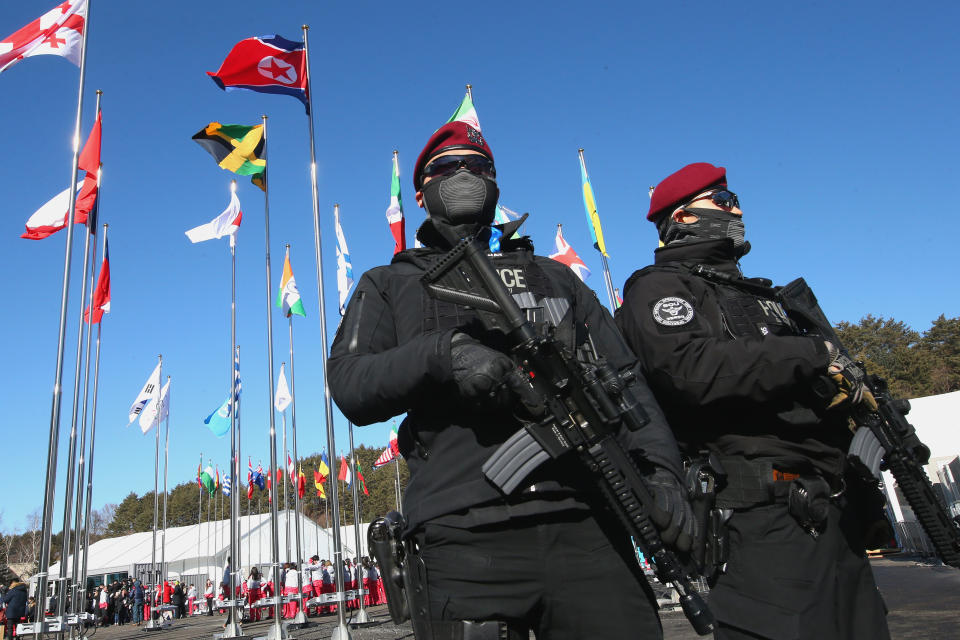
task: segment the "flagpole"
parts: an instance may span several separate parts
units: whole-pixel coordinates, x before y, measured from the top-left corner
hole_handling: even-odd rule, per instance
[[[401,501],[400,478],[399,461],[399,457],[395,457],[396,473],[396,499],[397,511],[400,512],[401,510]]]
[[[92,234],[92,247],[89,252],[85,252],[84,279],[89,274],[88,304],[89,314],[86,328],[83,382],[83,396],[79,451],[79,458],[77,469],[76,483],[83,483],[86,460],[86,433],[90,370],[89,365],[91,349],[94,283],[95,269],[93,265],[87,267],[87,255],[96,255],[97,245],[97,237],[95,231],[96,219],[89,219],[87,241]],[[74,549],[71,570],[71,613],[80,613],[84,609],[79,607],[78,590],[85,596],[85,582],[81,585],[79,581],[79,560],[81,545],[81,531],[82,521],[81,517],[84,501],[84,492],[77,486],[76,493],[76,505],[74,515]],[[97,90],[95,113],[99,114],[102,91]],[[61,566],[65,565],[67,554],[63,552]],[[98,168],[98,185],[97,198],[99,198],[100,172]],[[82,329],[84,322],[83,313],[81,313],[80,324]],[[65,537],[62,547],[65,550],[68,543]],[[74,632],[71,626],[70,632],[71,638]],[[84,301],[81,295],[81,308]],[[76,397],[78,389],[74,389]],[[80,362],[78,353],[78,368]]]
[[[600,253],[604,277],[605,286],[608,297],[611,313],[615,312],[616,308],[616,300],[607,258],[603,251],[600,250],[599,242],[594,246]],[[580,148],[578,152],[579,159],[584,176],[588,176],[585,164],[584,153],[584,149]],[[590,220],[591,226],[594,222]],[[590,212],[588,211],[588,218]]]
[[[91,415],[90,444],[87,470],[84,524],[84,543],[82,563],[82,583],[84,591],[84,603],[88,565],[88,555],[90,536],[90,527],[95,445],[95,433],[98,390],[100,354],[102,319],[97,325],[96,353],[95,358],[94,374],[93,397]],[[103,234],[104,242],[102,252],[102,263],[106,258],[108,224],[103,224]]]
[[[236,362],[239,357],[239,349],[237,345],[236,318],[236,233],[232,233],[229,238],[231,261],[231,349],[229,384],[231,449],[229,476],[230,480],[230,545],[229,560],[230,574],[228,587],[229,623],[225,625],[223,636],[228,638],[242,636],[242,627],[237,618],[237,610],[235,606],[237,579],[240,564],[239,551],[239,535],[236,518],[239,505],[236,494],[236,481],[239,475],[239,427],[238,422],[239,400],[236,387]],[[230,180],[231,200],[236,190],[236,180]],[[264,123],[264,133],[267,128]]]
[[[359,476],[355,453],[353,423],[348,421],[349,442],[351,453],[352,471],[354,475],[353,480],[352,494],[354,507],[354,525],[355,553],[358,559],[361,554],[360,520]],[[363,599],[363,584],[361,572],[362,568],[356,566],[357,576],[356,585],[359,603],[359,609],[353,619],[354,624],[364,624],[369,622]]]
[[[294,350],[292,314],[288,314],[289,338],[289,351],[291,366],[290,370],[291,420],[291,426],[294,466],[296,477],[296,489],[294,493],[296,553],[298,584],[298,593],[302,595],[303,591],[303,581],[301,564],[303,559],[302,554],[301,525],[300,518],[301,503],[299,493],[300,486],[299,463],[297,443],[296,415],[295,406]],[[291,622],[302,625],[308,623],[303,606],[299,606],[297,614]],[[286,243],[287,256],[289,256],[290,245]]]
[[[283,479],[280,483],[283,487],[283,499],[285,530],[285,554],[286,562],[290,561],[291,552],[290,537],[290,525],[287,486],[287,474],[286,461],[288,457],[286,418],[286,410],[281,412],[283,433],[282,438],[282,443],[284,459],[284,469],[282,473]],[[283,370],[285,364],[283,361],[281,365],[281,370]]]
[[[161,542],[161,559],[160,568],[163,578],[164,585],[167,580],[167,570],[165,562],[165,548],[167,528],[167,515],[168,497],[167,493],[168,481],[169,447],[169,407],[168,405],[165,423],[164,485],[163,524],[163,532]],[[159,431],[159,420],[163,407],[164,399],[161,394],[160,408],[158,406],[157,421],[156,427]],[[167,379],[167,395],[165,401],[170,403],[170,377],[168,374]]]
[[[473,99],[472,92],[472,85],[470,84],[466,84],[466,92],[470,99],[470,100],[472,104]]]
[[[200,576],[199,563],[199,559],[201,556],[202,541],[201,534],[202,510],[202,497],[203,489],[201,480],[202,470],[202,453],[201,451],[198,469],[198,475],[197,479],[198,483],[198,545],[197,549],[198,561],[197,575]]]
[[[213,577],[210,568],[210,553],[211,537],[210,533],[211,511],[211,498],[208,494],[206,531],[207,551],[206,556],[207,576],[212,582]]]
[[[264,172],[265,267],[266,275],[267,337],[268,369],[268,397],[270,440],[271,474],[277,467],[276,442],[276,429],[274,411],[273,348],[272,301],[271,297],[272,277],[270,254],[270,237],[268,175]],[[279,539],[277,501],[276,499],[271,501],[272,568],[275,588],[274,623],[267,636],[268,640],[282,640],[289,637],[285,629],[280,623],[282,598],[279,593]],[[264,157],[266,157],[267,145],[267,115],[262,115]]]
[[[321,333],[321,362],[324,378],[325,414],[328,450],[332,452],[336,451],[332,402],[328,379],[327,352],[328,346],[326,326],[322,251],[319,218],[319,204],[312,102],[312,95],[308,38],[308,25],[302,25],[307,76],[308,93],[310,162],[312,197],[312,206],[318,293],[319,317]],[[331,483],[334,518],[333,537],[335,557],[342,558],[342,549],[340,537],[339,522],[338,488],[335,483]],[[332,640],[348,640],[352,637],[347,626],[343,606],[338,606],[338,623],[331,636]],[[343,588],[342,571],[336,571],[336,591],[342,594]]]
[[[160,590],[159,579],[159,573],[156,566],[156,548],[159,504],[158,489],[159,463],[159,445],[160,441],[159,430],[159,426],[157,426],[155,434],[155,472],[154,503],[154,513],[152,533],[151,566],[151,575],[154,585],[154,590],[152,599],[155,604],[157,596],[161,594]],[[153,607],[151,609],[151,619],[145,627],[147,629],[158,629],[162,628],[162,622],[160,616],[155,622],[152,615]],[[162,354],[158,356],[159,360],[159,366],[158,385],[162,374]],[[162,395],[158,394],[158,398],[162,398]],[[162,606],[162,598],[160,603]]]
[[[43,630],[52,535],[61,411],[62,379],[64,360],[72,251],[78,165],[80,148],[80,136],[86,65],[86,52],[90,21],[92,0],[88,0],[83,30],[80,59],[80,72],[73,142],[68,210],[66,220],[66,241],[62,285],[56,368],[52,399],[44,496],[40,554],[37,574],[36,611],[34,634],[38,640]],[[61,585],[59,601],[63,601],[63,590]],[[61,569],[66,560],[64,555],[61,560]],[[63,608],[58,606],[58,612],[62,614]],[[72,459],[69,468],[74,467]],[[67,519],[65,527],[70,525]]]

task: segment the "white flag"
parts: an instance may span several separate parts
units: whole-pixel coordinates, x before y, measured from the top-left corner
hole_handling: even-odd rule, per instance
[[[132,423],[142,411],[149,400],[155,398],[160,386],[160,380],[161,366],[159,362],[155,369],[148,379],[129,410],[129,417],[128,422]]]
[[[290,405],[292,400],[285,376],[285,367],[282,363],[275,397],[275,407],[277,411],[282,412]]]
[[[241,206],[235,192],[232,191],[230,204],[223,212],[212,221],[189,230],[185,232],[189,240],[194,243],[230,236],[231,246],[235,241],[235,235],[239,229],[242,218]]]
[[[140,414],[139,422],[141,431],[145,434],[154,426],[159,424],[169,416],[169,393],[170,381],[169,379],[160,391],[159,400],[155,396],[144,408]]]
[[[345,308],[348,296],[354,282],[353,277],[352,265],[347,246],[340,222],[339,215],[339,207],[335,207],[334,215],[335,217],[335,230],[337,241],[336,253],[337,255],[337,282],[339,297],[339,308],[341,316],[345,313]]]

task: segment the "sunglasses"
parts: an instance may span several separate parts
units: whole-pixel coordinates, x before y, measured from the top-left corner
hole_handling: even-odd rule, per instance
[[[736,194],[724,188],[713,190],[705,192],[689,202],[681,208],[685,208],[693,202],[706,198],[710,198],[713,203],[724,208],[739,208],[740,204]]]
[[[449,175],[464,167],[475,174],[496,180],[496,171],[492,160],[482,155],[450,155],[438,157],[423,168],[422,177],[437,177]]]

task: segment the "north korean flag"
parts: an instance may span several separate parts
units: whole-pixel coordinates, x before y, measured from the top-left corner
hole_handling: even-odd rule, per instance
[[[258,92],[290,95],[302,101],[309,114],[309,104],[307,92],[308,83],[304,43],[292,41],[276,35],[265,36],[245,39],[235,45],[221,65],[217,72],[206,72],[222,90],[249,90]]]

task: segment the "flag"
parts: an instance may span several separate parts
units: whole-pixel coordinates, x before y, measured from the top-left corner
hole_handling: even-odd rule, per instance
[[[128,422],[132,423],[142,411],[144,407],[154,395],[159,386],[160,382],[161,365],[159,362],[129,409],[129,417]]]
[[[231,246],[235,245],[235,236],[239,229],[242,218],[242,210],[236,192],[232,190],[230,203],[224,211],[211,221],[186,231],[185,234],[192,243],[196,243],[213,239],[218,239],[229,235]]]
[[[276,306],[282,308],[282,311],[287,318],[294,314],[305,318],[305,313],[300,295],[294,277],[289,257],[289,247],[287,247],[280,286],[277,297]]]
[[[102,265],[99,273],[96,287],[93,293],[93,323],[99,323],[103,315],[110,312],[111,299],[110,292],[110,278],[109,255],[108,240],[104,239],[104,256]],[[84,321],[90,323],[90,307],[88,306],[84,312]]]
[[[405,230],[399,173],[397,156],[394,155],[393,160],[391,185],[390,194],[390,201],[386,213],[386,218],[395,242],[393,254],[395,254],[406,249]]]
[[[284,480],[285,472],[283,469],[279,468],[277,470],[276,478],[277,484],[278,486],[283,485],[282,484]]]
[[[282,362],[275,397],[274,406],[277,411],[282,412],[291,404],[292,399],[285,376],[285,363]]]
[[[341,316],[345,314],[345,307],[349,292],[353,285],[353,277],[352,264],[347,246],[340,222],[339,215],[339,207],[335,207],[334,215],[335,217],[335,230],[337,242],[336,252],[337,258],[337,284],[339,296],[339,309]]]
[[[266,489],[268,493],[268,503],[272,501],[272,483],[271,481],[272,473],[266,476]]]
[[[264,150],[263,125],[252,126],[223,124],[216,122],[212,122],[196,134],[192,138],[214,158],[220,167],[240,175],[250,175],[252,183],[264,190],[264,176],[266,169],[266,160],[263,156]]]
[[[254,473],[252,482],[260,489],[263,490],[265,487],[266,478],[262,468],[262,464],[258,462],[258,467]]]
[[[217,490],[218,488],[219,490],[221,486],[219,473],[219,469],[217,466],[216,471],[216,481],[215,481]]]
[[[388,447],[381,454],[376,460],[373,464],[373,468],[377,469],[395,460],[396,456],[392,448]]]
[[[583,158],[581,153],[581,170],[583,199],[589,227],[595,248],[605,257],[609,257],[606,250],[596,204],[591,184],[588,176]]]
[[[208,465],[201,475],[201,483],[208,493],[210,497],[213,497],[215,490],[213,478],[213,469]]]
[[[287,471],[291,483],[296,485],[297,481],[295,471],[295,466],[289,454],[287,454]]]
[[[320,472],[315,470],[313,473],[314,477],[314,481],[318,497],[326,499],[326,496],[323,484],[325,482],[326,478],[320,474]]]
[[[142,433],[146,434],[152,427],[158,425],[169,416],[169,408],[170,400],[169,396],[170,380],[169,378],[160,391],[159,397],[148,403],[141,412],[139,418],[139,422]]]
[[[583,282],[591,273],[589,269],[572,248],[565,240],[562,235],[562,226],[558,224],[555,242],[557,251],[548,257],[568,266]]]
[[[470,92],[468,91],[457,109],[447,122],[463,122],[467,124],[478,131],[482,131],[480,125],[476,111],[472,102],[472,98]]]
[[[395,456],[399,456],[400,454],[398,442],[398,436],[397,431],[393,428],[391,428],[388,443],[390,448],[393,452]]]
[[[244,90],[293,96],[303,102],[309,114],[308,89],[308,80],[306,70],[306,58],[303,43],[287,40],[277,35],[268,35],[244,39],[234,46],[221,65],[217,72],[206,72],[222,90]]]
[[[202,463],[201,461],[198,465],[197,480],[198,486],[199,488],[203,488],[203,484],[201,479],[202,477]]]
[[[95,234],[97,226],[97,203],[101,162],[102,112],[98,110],[96,119],[83,149],[78,160],[78,169],[84,171],[85,174],[75,207],[75,223],[86,222],[89,232]]]
[[[366,486],[364,477],[362,473],[362,469],[358,461],[356,464],[356,476],[359,483],[361,489],[365,495],[369,496],[369,492]]]
[[[78,160],[78,169],[86,171],[85,178],[77,185],[78,191],[74,214],[74,222],[78,224],[87,224],[89,229],[95,234],[96,220],[95,214],[97,193],[97,181],[100,164],[101,126],[100,112],[97,118]],[[70,204],[69,187],[46,203],[29,218],[25,225],[25,231],[20,238],[35,240],[43,239],[65,228]]]
[[[79,67],[80,62],[82,38],[87,12],[87,0],[67,0],[9,36],[0,40],[0,73],[24,58],[39,55],[56,55],[64,57]]]
[[[343,455],[341,455],[341,459],[340,463],[338,476],[338,480],[343,481],[349,487],[352,481],[352,474],[350,469]]]
[[[488,242],[489,246],[491,252],[500,252],[500,239],[503,234],[502,230],[496,225],[502,225],[520,218],[520,214],[497,203],[495,210],[494,221],[490,228],[490,238]],[[518,233],[514,232],[511,238],[515,239],[520,237]]]
[[[224,496],[230,496],[231,490],[231,473],[225,473],[223,480],[222,489]]]
[[[231,414],[235,402],[239,416],[239,404],[241,392],[241,384],[239,358],[239,349],[235,352],[234,367],[234,393],[225,400],[219,408],[205,418],[204,422],[217,437],[222,437],[230,431]]]
[[[253,479],[253,474],[252,461],[248,457],[248,472],[247,483],[248,485],[247,490],[247,494],[248,500],[252,499],[254,486]]]
[[[302,464],[298,470],[297,481],[297,486],[298,498],[303,499],[305,495],[306,477],[302,469]]]
[[[321,457],[318,469],[322,479],[319,481],[324,482],[330,474],[329,462],[326,455],[325,451],[321,453]]]

